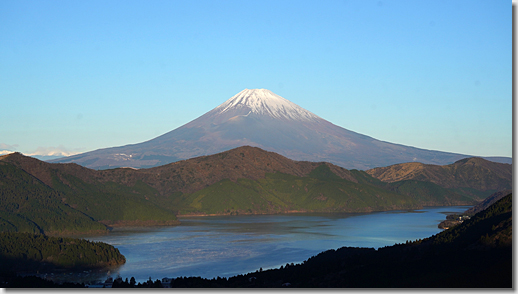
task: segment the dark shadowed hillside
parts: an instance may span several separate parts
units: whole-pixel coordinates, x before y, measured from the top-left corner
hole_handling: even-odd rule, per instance
[[[467,219],[475,214],[484,210],[502,198],[512,193],[512,190],[504,190],[492,194],[486,198],[481,202],[462,213],[449,215],[445,218],[447,219],[443,221],[437,226],[442,229],[446,229],[451,228],[461,223],[466,219]]]
[[[488,208],[490,206],[502,198],[512,193],[512,190],[504,190],[495,193],[491,195],[485,199],[480,203],[467,210],[463,214],[469,215],[473,215]]]
[[[111,245],[100,242],[93,242],[82,239],[54,237],[38,234],[11,232],[0,232],[0,277],[7,272],[50,272],[57,269],[80,270],[101,268],[120,265],[126,262],[125,258],[119,251],[119,250]]]

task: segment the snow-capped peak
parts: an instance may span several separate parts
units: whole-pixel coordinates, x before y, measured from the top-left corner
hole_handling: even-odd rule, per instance
[[[229,99],[225,102],[214,109],[220,113],[223,113],[232,109],[245,107],[249,109],[250,113],[266,115],[276,118],[281,118],[295,120],[319,120],[321,118],[286,99],[266,89],[245,89]]]

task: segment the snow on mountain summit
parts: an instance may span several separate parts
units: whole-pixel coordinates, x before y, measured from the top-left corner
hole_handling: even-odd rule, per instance
[[[252,113],[270,116],[274,118],[280,118],[284,119],[309,121],[320,120],[321,118],[290,101],[266,89],[245,89],[229,99],[225,102],[214,109],[220,113],[224,113],[233,109],[240,108],[246,108],[250,111],[247,113]]]
[[[147,168],[166,164],[190,158],[218,153],[242,146],[252,146],[280,154],[294,160],[321,162],[326,161],[348,169],[367,169],[414,161],[428,164],[445,165],[470,156],[459,154],[421,149],[377,140],[371,137],[342,128],[265,89],[245,89],[216,107],[197,118],[160,136],[141,143],[96,150],[52,161],[66,163],[74,162],[90,168],[101,169],[120,167]]]

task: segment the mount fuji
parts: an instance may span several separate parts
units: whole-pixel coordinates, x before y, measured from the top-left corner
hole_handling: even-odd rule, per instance
[[[118,147],[101,149],[51,161],[65,163],[74,162],[83,166],[95,169],[103,169],[121,167],[146,168],[200,156],[213,154],[246,145],[257,147],[278,153],[294,160],[315,161],[327,161],[348,169],[367,169],[414,161],[429,164],[445,165],[470,156],[466,155],[421,149],[382,141],[340,127],[265,89],[245,89],[212,110],[192,121],[167,133],[146,142]]]

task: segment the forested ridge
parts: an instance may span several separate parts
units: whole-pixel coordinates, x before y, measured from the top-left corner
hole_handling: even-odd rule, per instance
[[[370,171],[347,170],[329,163],[294,161],[275,153],[262,150],[258,148],[245,146],[217,154],[181,161],[158,167],[138,170],[126,168],[97,171],[74,164],[51,164],[16,153],[0,157],[0,200],[3,205],[0,209],[0,231],[19,231],[59,235],[90,232],[106,232],[106,226],[130,225],[134,226],[178,224],[177,215],[209,215],[268,214],[298,212],[364,212],[419,208],[426,206],[476,204],[496,190],[506,189],[512,185],[511,166],[507,164],[489,163],[482,159],[467,159],[448,166],[421,165],[414,163],[407,166],[421,166],[425,172],[405,170],[404,176],[388,181],[383,181],[372,176]],[[398,173],[397,166],[393,166],[376,175],[383,179]],[[481,184],[471,178],[481,180]]]
[[[512,165],[493,162],[477,157],[472,157],[459,160],[452,164],[440,166],[441,165],[424,164],[417,162],[405,163],[371,169],[365,172],[385,184],[386,188],[392,191],[414,197],[424,206],[455,205],[466,203],[471,199],[476,200],[474,204],[481,201],[493,193],[512,188]]]
[[[106,231],[106,227],[83,213],[72,208],[62,201],[65,195],[48,186],[24,171],[8,163],[0,162],[0,202],[2,205],[0,208],[0,231],[16,231],[46,234],[73,232]]]
[[[111,245],[100,242],[93,242],[82,239],[57,237],[48,236],[40,234],[9,232],[0,232],[0,268],[2,273],[9,272],[27,271],[31,272],[42,271],[51,271],[57,269],[79,269],[83,270],[124,264],[126,260],[119,250]]]
[[[40,233],[50,235],[68,235],[90,233],[107,233],[107,225],[129,224],[134,225],[174,225],[179,223],[174,212],[149,201],[137,186],[130,187],[112,182],[85,181],[71,174],[62,172],[53,165],[39,161],[35,159],[18,156],[20,160],[37,167],[32,169],[32,174],[10,162],[0,161],[0,220],[0,231]]]

